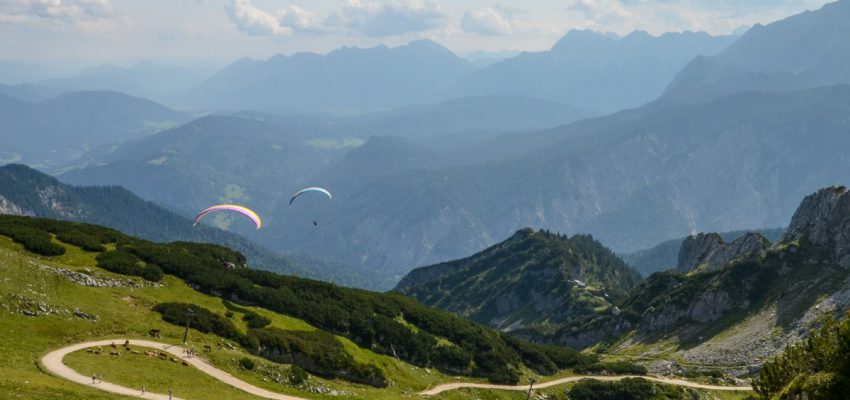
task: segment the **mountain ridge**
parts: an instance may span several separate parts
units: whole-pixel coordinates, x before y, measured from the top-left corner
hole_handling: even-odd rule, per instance
[[[576,235],[570,238],[553,233],[525,228],[518,231],[508,239],[466,258],[415,269],[402,278],[394,290],[412,297],[428,305],[438,307],[502,330],[532,328],[541,324],[551,329],[575,319],[607,311],[641,281],[639,274],[590,236]]]

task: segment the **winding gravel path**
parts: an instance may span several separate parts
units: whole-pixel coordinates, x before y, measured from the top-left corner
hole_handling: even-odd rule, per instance
[[[111,343],[122,344],[128,339],[116,339],[81,343],[69,346],[50,352],[41,359],[42,365],[53,374],[71,381],[89,386],[112,393],[154,400],[168,400],[168,395],[152,393],[146,393],[142,395],[139,389],[133,389],[107,382],[92,384],[91,376],[85,376],[65,365],[63,360],[66,355],[83,349],[101,346],[108,347]],[[202,359],[197,357],[185,358],[183,353],[186,349],[175,345],[169,345],[153,341],[129,339],[130,345],[150,348],[166,352],[180,358],[201,371],[226,384],[246,392],[263,398],[277,400],[308,400],[303,398],[276,393],[260,388],[238,379],[230,374],[214,367]],[[182,400],[176,396],[172,400]]]
[[[133,389],[107,382],[92,384],[90,376],[85,376],[65,365],[63,360],[66,355],[84,349],[101,346],[108,347],[113,343],[122,344],[128,339],[105,340],[81,343],[68,346],[51,352],[42,357],[41,364],[50,372],[65,379],[81,384],[112,393],[152,400],[169,400],[168,395],[153,393],[141,394],[140,389]],[[155,349],[179,357],[202,372],[228,385],[265,399],[282,400],[308,400],[303,398],[276,393],[254,386],[212,366],[201,358],[184,358],[185,348],[153,341],[129,339],[130,345]],[[535,384],[534,388],[545,388],[588,378],[603,381],[616,381],[628,378],[640,378],[661,383],[699,389],[726,391],[749,391],[753,389],[749,386],[726,386],[706,385],[678,379],[672,379],[643,376],[573,376]],[[429,396],[452,390],[463,388],[471,388],[522,391],[529,389],[527,385],[516,386],[472,383],[448,383],[420,392],[420,395]],[[172,400],[184,400],[175,396]]]
[[[658,378],[656,377],[631,375],[617,376],[591,376],[582,375],[578,376],[573,376],[535,384],[533,388],[538,389],[546,388],[566,383],[575,382],[584,379],[592,379],[602,381],[617,381],[628,378],[640,378],[661,383],[698,389],[725,391],[750,391],[753,389],[749,386],[726,386],[706,385],[679,379]],[[446,391],[464,388],[494,389],[503,390],[524,391],[528,390],[529,385],[520,385],[514,386],[490,384],[466,383],[450,383],[441,385],[419,393],[426,396],[435,395]]]

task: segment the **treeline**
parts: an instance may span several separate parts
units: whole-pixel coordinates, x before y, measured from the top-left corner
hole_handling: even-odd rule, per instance
[[[385,294],[340,287],[327,283],[245,268],[245,256],[221,246],[181,242],[159,244],[129,237],[107,228],[69,222],[21,217],[1,216],[0,225],[15,224],[53,233],[75,229],[86,234],[102,244],[115,243],[117,251],[132,254],[148,268],[158,267],[163,273],[174,275],[201,291],[226,298],[238,298],[241,302],[302,319],[320,329],[349,339],[364,348],[395,357],[418,366],[435,368],[447,373],[483,377],[493,382],[516,384],[524,364],[538,373],[547,374],[559,369],[587,366],[595,362],[596,358],[570,349],[539,345],[513,339],[496,331],[446,312],[426,307],[414,300],[395,293]],[[444,337],[452,344],[445,345]]]
[[[807,339],[797,344],[787,346],[783,353],[763,365],[758,376],[753,382],[753,389],[764,399],[776,398],[791,399],[801,398],[813,400],[846,399],[850,396],[850,317],[846,317],[840,322],[828,319],[822,328],[813,332]]]

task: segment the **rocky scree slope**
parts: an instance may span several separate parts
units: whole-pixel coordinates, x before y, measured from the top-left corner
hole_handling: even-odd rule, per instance
[[[850,266],[847,261],[850,244],[850,196],[846,187],[828,187],[806,197],[796,212],[784,237],[770,247],[744,246],[744,242],[765,244],[767,240],[753,233],[727,245],[708,235],[698,236],[683,244],[682,255],[696,254],[696,257],[681,257],[685,265],[711,265],[726,261],[725,265],[692,270],[684,275],[675,271],[656,273],[639,286],[618,306],[621,313],[592,317],[572,323],[550,337],[524,335],[529,338],[582,347],[601,345],[614,353],[644,347],[641,356],[652,357],[664,353],[660,348],[672,343],[674,357],[686,362],[739,368],[741,372],[754,368],[780,351],[787,345],[803,338],[826,316],[846,312],[850,307]],[[707,253],[693,249],[709,249]]]

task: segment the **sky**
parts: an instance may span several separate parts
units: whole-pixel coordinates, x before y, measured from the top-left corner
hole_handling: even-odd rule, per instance
[[[288,54],[305,51],[324,53],[343,46],[369,47],[381,44],[392,46],[423,38],[432,39],[461,55],[482,51],[495,52],[507,50],[538,51],[550,48],[563,34],[572,29],[589,29],[623,35],[635,30],[643,30],[656,35],[672,31],[704,31],[714,34],[728,34],[743,26],[770,22],[807,10],[816,9],[831,1],[823,0],[538,0],[512,1],[470,0],[92,0],[0,0],[0,59],[39,62],[69,62],[129,64],[145,60],[186,64],[223,63],[242,57],[265,59],[279,53]]]

